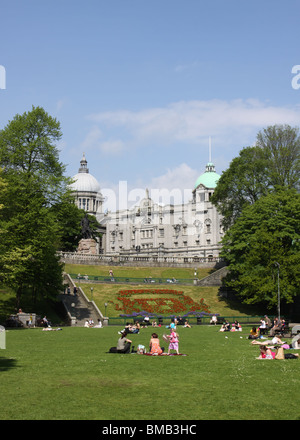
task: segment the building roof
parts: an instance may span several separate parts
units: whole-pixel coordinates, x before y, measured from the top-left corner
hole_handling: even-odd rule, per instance
[[[196,181],[195,185],[195,189],[201,184],[207,188],[215,188],[220,177],[220,175],[216,173],[214,164],[212,162],[208,162],[206,166],[206,169],[204,173],[200,175]]]
[[[87,162],[84,153],[80,163],[80,167],[77,174],[71,178],[75,181],[69,186],[72,191],[81,192],[91,192],[98,193],[100,190],[100,185],[95,177],[89,173],[89,169],[87,167]]]

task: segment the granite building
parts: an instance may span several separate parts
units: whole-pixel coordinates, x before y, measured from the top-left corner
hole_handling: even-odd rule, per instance
[[[99,183],[89,172],[84,154],[78,172],[73,178],[74,182],[71,187],[78,207],[95,216],[101,225],[102,235],[102,240],[99,246],[99,253],[112,256],[117,255],[149,254],[155,256],[169,256],[185,258],[193,257],[194,261],[211,261],[219,259],[220,244],[223,234],[220,215],[210,200],[214,190],[220,177],[216,172],[213,162],[207,163],[205,170],[196,181],[188,202],[163,204],[153,200],[150,196],[150,191],[145,189],[145,196],[138,203],[131,207],[103,213],[103,198]]]

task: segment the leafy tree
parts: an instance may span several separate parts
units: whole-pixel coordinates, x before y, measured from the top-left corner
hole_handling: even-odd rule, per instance
[[[280,264],[280,280],[281,298],[284,304],[292,303],[296,295],[299,295],[300,263],[300,196],[295,189],[288,189],[284,188],[263,196],[252,205],[245,208],[234,224],[226,233],[222,241],[223,247],[221,254],[228,263],[229,272],[224,281],[226,286],[235,290],[244,302],[249,304],[262,303],[271,308],[277,304],[277,272],[276,263]]]
[[[64,177],[65,167],[59,160],[59,156],[56,144],[60,139],[62,135],[60,128],[60,124],[57,120],[46,113],[45,110],[39,107],[33,107],[31,112],[26,112],[22,115],[16,115],[0,133],[0,163],[4,170],[4,174],[7,179],[22,186],[25,191],[33,187],[44,195],[45,199],[45,203],[51,204],[59,200],[60,195],[65,192],[66,187],[70,180]]]
[[[64,175],[65,167],[58,161],[58,151],[55,144],[61,137],[60,125],[58,121],[50,116],[41,108],[33,107],[31,112],[16,116],[0,133],[0,165],[4,168],[2,175],[6,183],[5,190],[0,187],[0,204],[4,204],[0,212],[0,230],[2,230],[0,248],[0,280],[13,287],[17,293],[17,307],[22,295],[30,289],[34,298],[39,294],[50,297],[56,295],[61,288],[62,280],[62,267],[56,254],[60,241],[61,232],[55,214],[50,208],[62,200],[66,191],[69,180]]]
[[[262,150],[264,157],[268,164],[267,170],[268,172],[268,185],[273,188],[277,186],[292,188],[299,188],[300,164],[300,144],[299,129],[290,127],[289,125],[274,125],[276,126],[271,126],[259,132],[257,136],[257,146]]]
[[[59,203],[57,203],[51,207],[51,210],[56,219],[57,225],[59,229],[60,241],[59,239],[58,249],[62,251],[69,252],[75,251],[78,246],[79,241],[81,237],[81,220],[84,215],[84,211],[76,206],[74,202],[74,198],[67,192],[64,196]]]
[[[245,207],[253,204],[263,195],[267,193],[268,184],[266,174],[267,162],[263,157],[261,149],[257,147],[248,147],[241,150],[239,156],[233,159],[229,167],[221,176],[211,199],[223,217],[222,225],[223,224],[225,231],[235,222]]]
[[[255,203],[259,198],[278,187],[295,188],[299,190],[300,162],[300,138],[298,134],[298,128],[293,128],[287,125],[277,125],[269,127],[258,133],[255,147],[247,147],[241,150],[239,156],[233,159],[228,169],[221,175],[211,200],[215,205],[223,217],[223,224],[225,231],[233,224],[241,214],[244,208]]]

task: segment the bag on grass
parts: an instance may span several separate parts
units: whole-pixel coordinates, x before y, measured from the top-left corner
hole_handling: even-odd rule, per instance
[[[281,347],[277,349],[277,352],[275,356],[275,359],[280,360],[285,359],[284,353],[284,349]]]
[[[140,354],[146,353],[146,350],[144,345],[140,345],[140,343],[137,348],[137,353]]]

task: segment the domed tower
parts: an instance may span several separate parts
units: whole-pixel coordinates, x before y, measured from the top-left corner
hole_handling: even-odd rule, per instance
[[[195,183],[194,192],[199,188],[199,190],[202,185],[202,189],[213,190],[216,188],[220,175],[216,173],[214,164],[212,162],[208,162],[206,166],[205,172],[199,176]]]
[[[80,162],[80,167],[77,174],[72,178],[74,182],[70,186],[72,193],[75,197],[75,201],[79,209],[83,209],[89,214],[95,215],[102,212],[103,197],[101,193],[100,186],[96,178],[89,173],[89,169],[87,167],[87,161],[83,152],[83,156]]]
[[[215,171],[215,167],[209,156],[209,161],[206,166],[205,172],[200,175],[196,181],[193,191],[193,207],[195,232],[198,238],[199,243],[205,251],[206,257],[211,258],[218,257],[220,250],[220,244],[223,234],[223,230],[221,226],[221,217],[216,208],[210,201],[212,195],[221,176]]]
[[[209,137],[209,161],[206,166],[205,172],[199,176],[195,184],[193,192],[193,196],[195,203],[197,200],[197,193],[200,193],[200,196],[198,197],[199,201],[208,201],[213,192],[217,185],[220,175],[216,173],[214,165],[211,160],[211,137]],[[203,198],[203,194],[205,194],[204,196]]]

